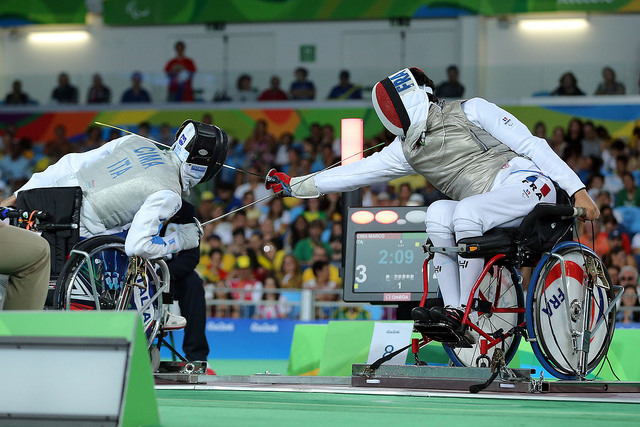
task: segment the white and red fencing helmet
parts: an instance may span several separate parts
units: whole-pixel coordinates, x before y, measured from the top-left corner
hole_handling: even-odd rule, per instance
[[[372,92],[372,100],[374,108],[383,125],[392,133],[403,138],[411,143],[417,140],[423,130],[424,124],[427,118],[430,103],[428,94],[433,94],[433,89],[425,85],[419,86],[414,76],[408,67],[391,75],[374,85]]]

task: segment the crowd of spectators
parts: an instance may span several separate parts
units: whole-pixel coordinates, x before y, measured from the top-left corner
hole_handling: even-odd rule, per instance
[[[316,199],[270,198],[262,179],[270,168],[275,167],[291,175],[302,175],[318,171],[337,162],[340,157],[340,143],[331,124],[311,123],[307,137],[297,140],[291,133],[271,134],[268,121],[259,119],[246,140],[231,137],[226,164],[235,168],[223,168],[212,185],[194,199],[200,222],[222,217],[205,227],[198,272],[204,279],[211,316],[234,317],[297,317],[300,308],[286,302],[299,302],[301,289],[312,289],[318,303],[339,302],[342,282],[338,270],[341,260],[342,240],[340,195],[332,194]],[[545,140],[580,177],[603,213],[596,223],[580,223],[580,240],[593,248],[604,261],[614,282],[628,287],[622,305],[639,305],[637,297],[631,298],[631,286],[637,292],[640,257],[640,191],[637,186],[640,181],[640,126],[636,126],[627,139],[613,139],[605,127],[573,117],[565,127],[557,126],[550,133],[543,122],[537,123],[532,130],[535,135]],[[27,181],[32,173],[43,170],[66,153],[87,151],[119,136],[119,131],[90,126],[82,137],[70,141],[64,124],[57,124],[52,140],[34,142],[27,138],[18,138],[16,125],[7,125],[0,141],[0,192],[7,194]],[[419,175],[363,189],[363,206],[427,206],[445,196]],[[238,80],[238,92],[251,99],[277,99],[288,95],[280,89],[278,76],[272,76],[271,87],[260,94],[252,88],[250,76],[244,75]],[[143,121],[135,131],[168,145],[172,142],[175,128],[166,123],[154,127]],[[368,313],[358,309],[320,304],[315,316],[322,318],[346,316],[350,318],[366,318]],[[340,72],[338,85],[332,92],[335,98],[357,97],[361,88],[351,83],[349,73]],[[314,96],[315,90],[304,69],[298,69],[294,93],[302,99]],[[87,100],[102,102],[110,100],[110,92],[97,73]],[[63,72],[55,92],[60,99],[78,99],[78,94]],[[141,74],[133,73],[132,88],[124,94],[130,100],[149,98],[141,85]],[[465,90],[457,81],[457,69],[450,69],[449,79],[438,87],[437,91]],[[394,137],[384,132],[365,142],[365,149],[390,140]],[[619,313],[621,321],[636,319],[640,314],[632,311],[630,315],[623,310]],[[252,204],[250,208],[224,216],[240,207]],[[212,124],[213,117],[207,113],[201,120]],[[20,87],[16,84],[13,96],[19,99]],[[371,156],[378,148],[365,152]],[[214,301],[232,301],[226,305]]]

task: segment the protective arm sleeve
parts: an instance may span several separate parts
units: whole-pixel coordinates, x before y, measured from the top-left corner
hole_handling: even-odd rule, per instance
[[[150,195],[145,201],[134,217],[125,241],[125,251],[129,256],[136,255],[152,259],[162,257],[181,250],[180,240],[177,231],[163,237],[159,235],[164,221],[173,217],[182,205],[182,198],[171,190],[163,190]]]
[[[526,155],[539,167],[541,171],[559,184],[571,196],[585,186],[569,166],[551,149],[546,141],[532,135],[528,128],[513,115],[494,104],[480,98],[474,98],[467,101],[462,105],[464,113],[471,122],[482,128],[517,153]]]
[[[43,188],[54,187],[58,182],[63,181],[66,177],[71,178],[75,178],[76,173],[82,168],[92,164],[112,153],[117,146],[130,137],[129,136],[113,140],[96,149],[82,153],[71,153],[64,156],[41,172],[33,174],[27,183],[14,193],[34,188]]]
[[[300,190],[308,188],[312,185],[319,194],[307,197],[316,197],[321,194],[351,191],[361,187],[416,173],[406,160],[402,148],[400,139],[396,138],[392,143],[380,151],[358,161],[326,170],[319,173],[290,179],[292,192],[296,197],[296,186]],[[301,184],[295,185],[302,180],[306,180]]]

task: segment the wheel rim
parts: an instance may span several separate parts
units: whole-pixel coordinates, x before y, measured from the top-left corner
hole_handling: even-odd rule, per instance
[[[514,272],[505,267],[494,266],[488,275],[485,275],[474,298],[492,303],[491,313],[480,314],[473,310],[470,315],[471,320],[483,331],[489,335],[501,329],[505,333],[523,323],[523,313],[518,313],[514,309],[523,308],[522,292]],[[473,367],[486,365],[493,355],[496,348],[501,348],[501,344],[488,349],[486,357],[481,356],[480,347],[481,336],[475,330],[469,330],[477,342],[470,348],[452,348],[445,346],[445,350],[449,355],[456,365]],[[507,337],[504,342],[506,364],[510,361],[518,347],[520,335]],[[497,312],[496,309],[514,310],[509,312]]]
[[[122,243],[106,243],[88,251],[101,310],[113,310],[124,287],[124,283],[129,262],[129,258],[124,251]],[[63,297],[63,307],[68,310],[96,310],[96,305],[92,291],[89,266],[84,256],[79,256],[75,266],[69,277],[68,285]],[[157,287],[161,281],[152,264],[147,260],[143,264],[146,279],[137,284],[144,285],[146,289],[134,287],[127,309],[136,310],[144,306],[146,301],[155,296]],[[160,322],[162,302],[162,294],[158,294],[157,299],[141,313],[145,333],[149,347],[153,343],[160,327]]]

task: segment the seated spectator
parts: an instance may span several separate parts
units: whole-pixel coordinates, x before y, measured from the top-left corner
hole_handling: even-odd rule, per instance
[[[208,283],[217,283],[226,279],[229,273],[223,268],[223,254],[222,249],[216,248],[210,250],[209,256],[206,263],[199,263],[196,269],[199,275]]]
[[[20,80],[14,80],[12,84],[12,91],[6,95],[4,102],[5,105],[25,105],[30,103],[30,99],[27,93],[22,91],[22,84]]]
[[[447,81],[442,82],[436,87],[435,96],[443,98],[463,98],[465,87],[458,81],[459,75],[459,71],[457,65],[450,65],[447,69]]]
[[[233,101],[240,102],[251,102],[256,100],[258,93],[257,89],[252,86],[252,77],[248,74],[243,74],[238,77],[236,84],[236,91],[232,98]]]
[[[263,223],[267,220],[271,220],[275,231],[279,236],[286,232],[287,228],[291,222],[291,218],[290,211],[286,210],[282,198],[277,197],[272,199],[268,202],[267,207],[261,214],[260,222]]]
[[[277,274],[280,270],[286,253],[281,247],[281,243],[279,237],[273,235],[267,238],[263,231],[263,242],[264,242],[262,250],[263,254],[273,267],[273,274],[277,276]],[[269,222],[267,221],[265,224]]]
[[[280,282],[281,288],[298,289],[302,288],[302,271],[299,263],[296,257],[291,254],[288,254],[283,257],[281,268],[277,272],[277,276]]]
[[[264,199],[255,205],[255,208],[259,209],[266,205],[267,201],[265,197],[269,196],[271,192],[267,190],[264,185],[264,173],[259,168],[251,166],[246,170],[251,173],[247,175],[247,182],[236,187],[234,195],[237,199],[242,200],[247,191],[252,191],[255,200]]]
[[[31,140],[24,138],[19,140],[14,138],[9,141],[8,145],[5,149],[6,154],[0,160],[0,175],[5,182],[14,190],[16,190],[26,183],[32,175],[31,168],[31,162],[26,154],[26,150],[31,144]]]
[[[603,174],[608,175],[614,173],[616,166],[616,159],[619,155],[623,155],[625,152],[626,146],[625,142],[621,139],[617,138],[610,143],[608,147],[606,147],[602,154],[602,158],[603,164],[602,170]]]
[[[151,103],[151,98],[147,90],[142,87],[142,82],[143,78],[142,75],[139,71],[135,71],[131,77],[131,87],[124,91],[121,97],[121,103]]]
[[[338,300],[338,295],[334,291],[339,289],[338,284],[330,278],[330,274],[329,263],[326,261],[317,261],[312,264],[311,268],[313,272],[313,277],[303,283],[303,287],[307,289],[311,289],[315,291],[315,300],[321,302],[335,301]],[[318,307],[316,313],[316,318],[321,319],[327,319],[333,310],[331,307]]]
[[[615,163],[615,169],[612,174],[606,175],[604,184],[603,189],[607,191],[612,195],[616,194],[623,189],[622,175],[629,170],[629,164],[630,160],[628,156],[624,154],[616,156]]]
[[[219,237],[221,241],[225,246],[233,242],[233,224],[229,215],[209,224],[212,226],[211,232]],[[223,205],[218,203],[214,203],[212,207],[211,215],[212,219],[222,217],[226,213]],[[207,235],[206,231],[204,235]]]
[[[175,139],[175,133],[167,122],[163,122],[159,128],[159,139],[155,140],[166,146],[171,146]]]
[[[638,191],[636,185],[635,180],[631,172],[625,171],[622,175],[623,188],[616,194],[615,199],[615,207],[624,206],[631,206],[640,207],[640,191]]]
[[[100,103],[102,104],[109,103],[111,99],[111,92],[110,88],[104,85],[101,75],[97,73],[92,76],[92,84],[89,88],[87,95],[87,104],[96,104]]]
[[[317,220],[321,220],[323,227],[327,219],[326,198],[321,198],[305,199],[304,202],[305,207],[302,214],[309,223],[310,224]]]
[[[314,278],[313,270],[311,267],[315,262],[320,261],[326,261],[329,265],[329,275],[330,279],[336,283],[341,286],[342,284],[342,279],[340,276],[339,268],[336,266],[330,263],[330,258],[331,256],[325,246],[316,246],[313,250],[312,257],[309,263],[310,266],[304,269],[302,275],[302,284]]]
[[[551,92],[550,96],[584,96],[585,94],[578,86],[577,78],[575,76],[572,72],[566,72],[560,77],[559,82],[559,86]]]
[[[325,227],[323,221],[319,219],[312,221],[309,225],[309,236],[299,241],[295,246],[293,250],[293,255],[304,265],[310,263],[312,259],[314,248],[318,246],[324,247],[329,254],[330,252],[330,248],[328,244],[322,241],[322,235]]]
[[[549,138],[548,143],[549,145],[559,157],[564,158],[564,153],[568,144],[565,140],[565,135],[564,130],[562,126],[556,126],[553,130],[551,138]]]
[[[210,261],[211,252],[218,250],[222,252],[222,259],[220,268],[226,272],[230,272],[233,268],[236,261],[234,255],[225,250],[224,246],[220,237],[215,234],[209,234],[202,242],[200,247],[201,251],[201,257],[197,269],[201,270],[205,268]]]
[[[200,195],[200,200],[198,204],[196,215],[198,220],[201,222],[207,222],[213,218],[212,213],[214,201],[214,195],[211,191],[205,190]]]
[[[327,99],[334,100],[359,99],[362,99],[361,85],[356,85],[350,82],[350,73],[346,70],[342,70],[339,75],[339,83],[331,89]]]
[[[623,324],[634,323],[640,322],[640,302],[638,298],[638,294],[637,287],[633,285],[626,285],[623,289],[623,294],[621,298],[621,304],[616,315],[616,321]]]
[[[625,95],[625,86],[621,83],[616,80],[616,76],[615,72],[612,68],[607,66],[602,69],[602,74],[603,80],[597,87],[594,95]]]
[[[595,173],[590,176],[586,183],[586,187],[587,191],[594,201],[596,200],[598,195],[602,190],[604,182],[604,176],[600,174]]]
[[[73,151],[73,148],[68,139],[66,134],[67,130],[66,126],[62,124],[57,124],[54,129],[54,138],[46,142],[42,153],[48,158],[48,162],[47,166],[56,162],[63,156]]]
[[[235,268],[230,272],[228,281],[231,292],[232,299],[238,301],[246,301],[257,302],[262,300],[263,292],[263,283],[256,278],[254,274],[254,266],[251,262],[251,258],[247,255],[237,256]],[[254,306],[250,305],[238,305],[236,310],[241,312],[243,318],[248,318],[253,317],[255,310]]]
[[[224,208],[223,213],[227,213],[232,211],[242,206],[242,199],[235,197],[233,185],[227,182],[222,181],[218,183],[216,190],[216,194],[213,200],[213,202],[217,204],[221,204]]]
[[[602,140],[598,137],[594,123],[589,120],[584,122],[583,127],[583,137],[581,142],[582,148],[582,156],[586,157],[593,156],[601,159],[603,148]]]
[[[255,318],[262,319],[273,319],[284,318],[288,312],[288,307],[286,307],[286,298],[276,291],[278,291],[280,287],[277,279],[273,276],[267,276],[264,280],[264,291],[263,298],[256,311]]]
[[[280,77],[273,75],[270,80],[270,84],[269,88],[264,90],[257,99],[260,101],[272,101],[287,100],[288,98],[286,93],[280,87]]]
[[[542,121],[538,121],[534,126],[532,133],[535,136],[542,139],[547,140],[548,140],[547,135],[547,129],[545,123]]]
[[[315,92],[316,92],[314,83],[308,79],[308,70],[303,67],[299,67],[294,71],[295,79],[290,86],[290,99],[295,100],[311,100],[315,99]]]
[[[75,86],[71,85],[70,82],[69,75],[65,72],[61,72],[58,77],[58,86],[56,86],[52,92],[52,100],[53,100],[60,104],[77,104],[79,99],[78,90]]]
[[[240,256],[246,253],[247,245],[246,235],[245,228],[232,223],[234,227],[232,233],[232,242],[226,245],[227,247],[227,251],[236,257],[236,261],[239,256]],[[238,212],[240,213],[234,215],[234,219],[239,218],[242,212]]]
[[[102,137],[102,128],[97,125],[90,125],[86,131],[86,136],[78,148],[78,152],[84,152],[92,150],[98,148],[104,144]]]

